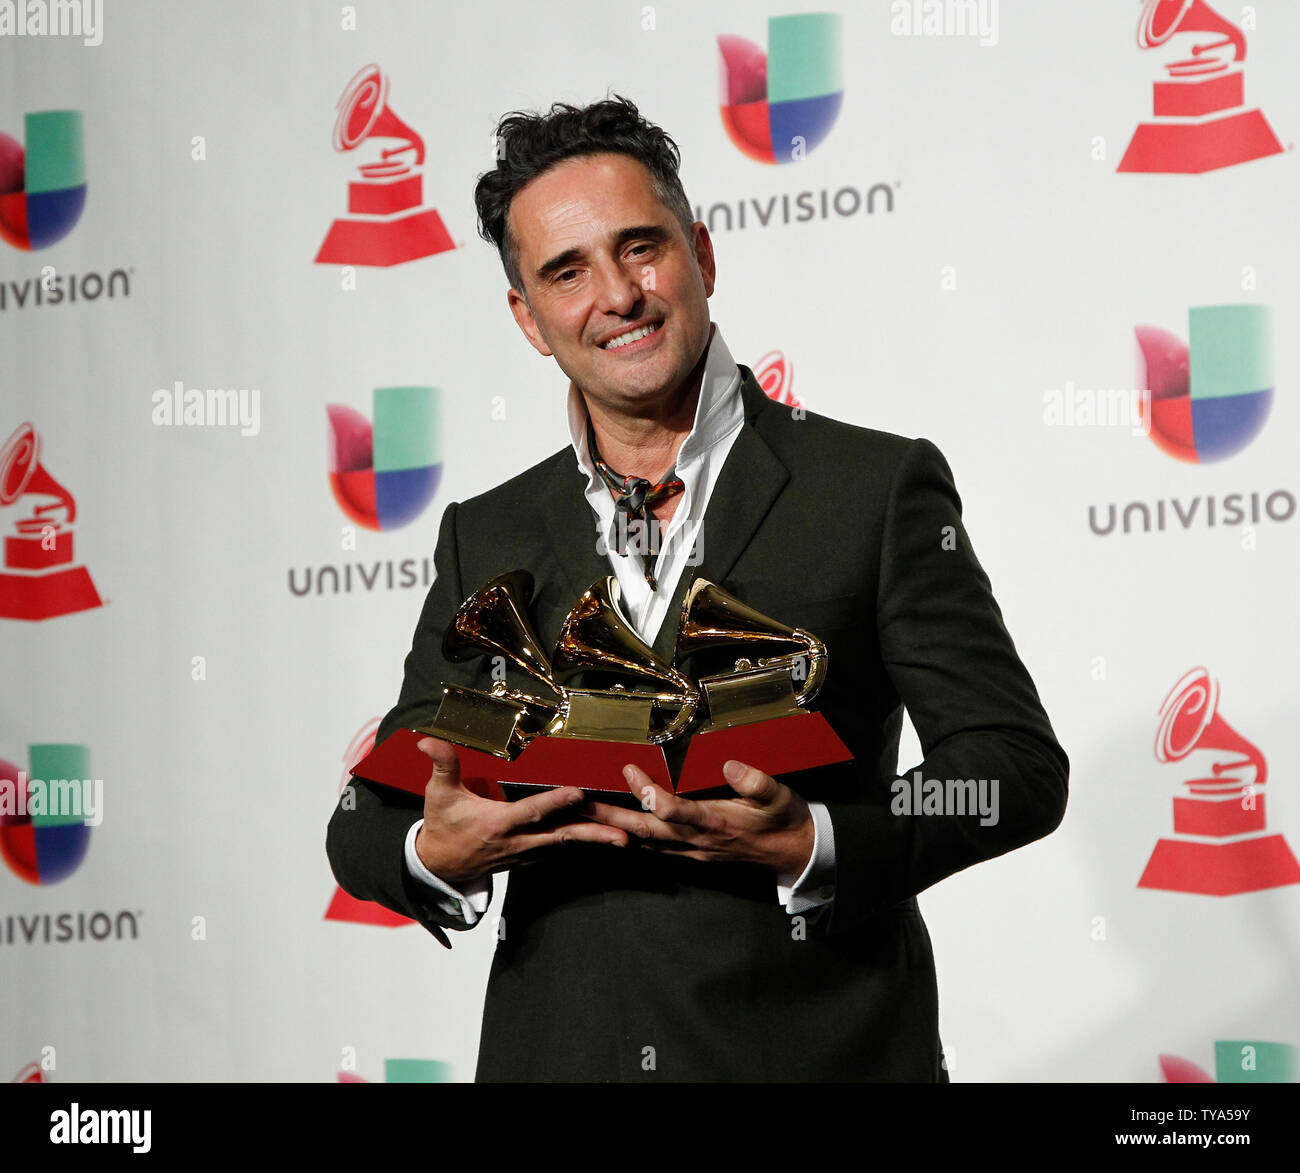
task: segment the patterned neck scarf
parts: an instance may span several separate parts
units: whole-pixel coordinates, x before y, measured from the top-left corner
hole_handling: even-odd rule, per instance
[[[630,523],[634,519],[642,523],[648,539],[654,519],[650,511],[655,505],[683,491],[685,487],[683,481],[675,475],[675,465],[658,482],[653,483],[644,478],[620,474],[611,468],[600,456],[592,423],[588,417],[587,434],[589,453],[604,482],[616,495],[614,519],[608,545],[623,557],[628,554],[626,539]],[[655,543],[652,556],[642,558],[646,581],[652,590],[658,590],[653,571],[657,561],[658,549]]]

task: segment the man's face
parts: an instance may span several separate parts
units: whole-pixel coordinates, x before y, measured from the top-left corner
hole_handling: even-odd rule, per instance
[[[654,196],[649,169],[628,155],[604,154],[567,159],[527,184],[513,199],[508,215],[526,299],[513,289],[508,292],[511,309],[521,329],[541,355],[554,356],[559,366],[589,398],[620,414],[646,415],[681,387],[704,353],[711,329],[707,301],[714,289],[714,258],[706,227],[697,221],[688,240],[674,215]],[[642,327],[653,326],[651,334],[612,348],[608,343]]]

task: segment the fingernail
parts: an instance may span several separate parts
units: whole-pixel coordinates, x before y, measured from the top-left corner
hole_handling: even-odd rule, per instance
[[[634,766],[629,765],[624,767],[622,772],[624,779],[630,783],[635,782],[636,778],[636,772]]]
[[[724,764],[723,771],[724,775],[728,781],[734,782],[739,780],[746,773],[746,765],[734,760],[729,760]]]

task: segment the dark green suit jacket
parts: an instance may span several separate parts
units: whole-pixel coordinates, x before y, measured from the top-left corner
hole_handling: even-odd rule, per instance
[[[693,572],[710,578],[766,614],[819,635],[829,648],[829,676],[815,704],[854,753],[854,762],[785,777],[805,798],[826,803],[833,824],[836,871],[833,903],[796,919],[777,904],[774,875],[752,866],[698,862],[639,849],[567,844],[511,874],[485,1005],[478,1080],[835,1080],[944,1081],[933,955],[915,895],[948,875],[1048,834],[1064,816],[1069,768],[967,538],[949,468],[934,445],[792,411],[769,400],[742,365],[745,420],[707,505],[701,565],[684,573],[655,649],[671,658],[681,600]],[[444,630],[458,604],[495,574],[522,566],[535,575],[534,620],[546,648],[583,589],[610,572],[572,450],[567,448],[497,488],[445,511],[436,553],[436,574],[407,658],[400,698],[379,729],[379,739],[432,718],[446,680],[488,688],[489,663],[449,664],[440,654]],[[336,809],[327,836],[328,857],[344,890],[415,918],[447,946],[446,929],[464,928],[404,866],[403,840],[421,805],[409,795],[358,781],[355,810]],[[983,827],[977,814],[895,814],[891,808],[904,704],[922,742],[924,779],[998,779],[999,821]],[[723,667],[700,654],[695,674]]]

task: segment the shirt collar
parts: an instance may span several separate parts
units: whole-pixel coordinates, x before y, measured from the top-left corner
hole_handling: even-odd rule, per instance
[[[702,456],[743,422],[744,409],[739,368],[714,323],[692,429],[685,438],[679,450],[675,466],[678,475],[689,475]],[[570,436],[579,469],[588,474],[588,488],[594,486],[600,479],[590,455],[587,439],[588,411],[581,393],[571,381],[568,394],[567,417]]]

